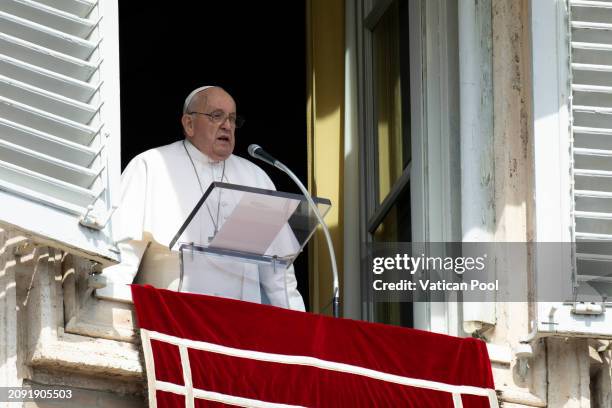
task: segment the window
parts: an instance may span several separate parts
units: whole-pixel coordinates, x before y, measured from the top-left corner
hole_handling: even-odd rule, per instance
[[[359,99],[361,123],[362,196],[361,203],[366,221],[362,226],[362,241],[369,243],[385,242],[453,241],[453,226],[460,225],[454,217],[460,214],[459,184],[458,114],[457,6],[454,0],[407,1],[403,0],[381,0],[372,2],[359,2],[357,16],[360,84]],[[371,273],[362,270],[362,296],[364,307],[363,317],[374,321],[456,334],[450,327],[449,311],[444,303],[373,302]]]
[[[571,98],[570,103],[573,158],[573,190],[574,240],[576,241],[575,272],[572,276],[578,300],[600,302],[612,297],[612,206],[612,101],[612,4],[605,6],[572,1],[570,11],[571,37]]]
[[[406,184],[407,179],[397,184],[404,174],[409,172],[410,160],[410,112],[409,61],[408,11],[407,2],[395,0],[387,9],[372,30],[372,40],[374,89],[375,129],[376,147],[377,151],[378,195],[379,204],[383,203],[392,192]]]
[[[612,228],[610,221],[612,210],[609,199],[612,194],[610,158],[612,146],[606,140],[606,135],[612,135],[612,89],[609,85],[612,78],[612,60],[610,56],[612,21],[612,4],[572,0],[566,1],[546,0],[532,3],[534,110],[534,133],[536,188],[536,240],[552,242],[576,242],[576,247],[560,252],[553,266],[550,259],[536,259],[536,269],[541,286],[543,277],[548,270],[555,270],[574,291],[573,299],[563,301],[538,303],[538,330],[553,333],[612,336],[612,314],[609,299],[612,293],[608,266],[612,257]]]
[[[0,3],[0,194],[0,222],[24,231],[40,241],[101,261],[116,260],[110,224],[105,223],[112,211],[113,193],[119,181],[119,107],[117,0],[43,1],[7,0]]]
[[[371,90],[373,96],[370,107],[372,114],[372,132],[368,136],[366,156],[368,162],[372,163],[368,186],[367,228],[368,242],[386,242],[411,241],[410,169],[411,165],[410,156],[411,146],[409,37],[408,33],[409,19],[408,1],[403,0],[395,0],[386,4],[379,2],[365,20],[365,29],[371,44],[370,50],[372,83]],[[374,321],[411,327],[413,326],[411,303],[383,302],[372,302],[371,317]]]

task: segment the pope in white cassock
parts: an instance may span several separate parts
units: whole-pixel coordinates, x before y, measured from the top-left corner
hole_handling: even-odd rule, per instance
[[[178,253],[167,249],[172,239],[209,186],[214,181],[275,190],[271,180],[261,168],[247,160],[232,154],[235,143],[235,129],[241,125],[241,118],[236,116],[236,105],[232,97],[220,87],[206,86],[194,90],[185,100],[182,119],[185,139],[168,145],[149,150],[135,157],[127,166],[122,176],[122,191],[121,204],[118,211],[120,232],[117,236],[131,238],[121,244],[121,263],[105,269],[103,273],[110,284],[97,292],[99,297],[112,296],[113,286],[124,286],[136,279],[136,283],[147,283],[159,288],[177,289],[180,273]],[[299,310],[305,310],[303,299],[299,293],[293,267],[284,272],[274,272],[268,267],[211,259],[201,273],[184,281],[181,291],[210,294],[261,303],[261,287],[272,305]],[[236,204],[230,194],[217,196],[219,203],[201,211],[201,231],[190,231],[183,241],[203,242],[202,237],[210,237]]]

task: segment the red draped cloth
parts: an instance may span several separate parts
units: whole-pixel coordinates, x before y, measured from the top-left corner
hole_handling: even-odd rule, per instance
[[[159,390],[159,384],[172,384],[184,394],[187,387],[195,394],[195,407],[229,406],[240,400],[267,407],[276,404],[313,407],[454,407],[452,391],[422,388],[417,385],[406,385],[405,381],[426,380],[435,387],[470,386],[494,393],[493,377],[485,343],[474,338],[459,338],[422,331],[346,319],[338,319],[235,300],[156,289],[149,286],[132,285],[132,293],[139,325],[143,332],[143,343],[149,371],[152,358],[155,372],[147,372],[150,386],[157,386],[149,398],[156,400],[157,407],[185,407],[185,396],[179,393]],[[489,407],[490,401],[486,396],[464,395],[460,397],[465,408]],[[181,362],[178,343],[190,339],[187,345],[188,369]],[[152,348],[147,353],[148,336]],[[164,341],[154,340],[161,335]],[[202,344],[206,350],[197,350]]]

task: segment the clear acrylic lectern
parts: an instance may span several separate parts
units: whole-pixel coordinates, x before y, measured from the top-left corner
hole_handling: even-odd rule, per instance
[[[208,188],[170,243],[169,249],[178,249],[180,257],[180,281],[178,290],[239,298],[238,288],[244,287],[245,274],[243,269],[247,265],[270,267],[274,272],[286,270],[294,261],[315,231],[318,223],[315,215],[304,196],[295,194],[218,182],[213,182]],[[312,197],[323,217],[331,207],[331,202],[327,199]],[[223,276],[220,280],[218,271],[223,271]]]

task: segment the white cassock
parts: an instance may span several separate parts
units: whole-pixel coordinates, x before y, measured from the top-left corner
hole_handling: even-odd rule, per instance
[[[159,288],[177,289],[180,275],[178,252],[168,250],[169,244],[203,194],[193,168],[198,172],[202,188],[205,192],[212,181],[221,181],[223,170],[223,162],[213,162],[189,142],[178,141],[174,143],[147,151],[135,157],[127,166],[122,176],[122,190],[121,203],[117,213],[119,222],[114,225],[120,230],[116,238],[131,237],[130,241],[120,244],[122,263],[105,269],[103,273],[113,285],[123,285],[131,283],[138,272],[136,283],[147,283]],[[181,290],[222,296],[261,303],[260,284],[272,305],[305,311],[304,301],[298,291],[293,265],[285,271],[275,272],[271,268],[233,261],[211,260],[210,265],[197,280],[191,277],[185,279]],[[224,182],[241,185],[274,190],[275,186],[265,172],[260,167],[245,159],[232,155],[225,161]],[[229,194],[223,194],[217,204],[200,210],[198,218],[191,223],[202,226],[197,232],[188,229],[181,238],[181,242],[205,243],[214,230],[214,225],[227,216],[235,204]],[[188,156],[185,147],[193,160],[193,165]]]

